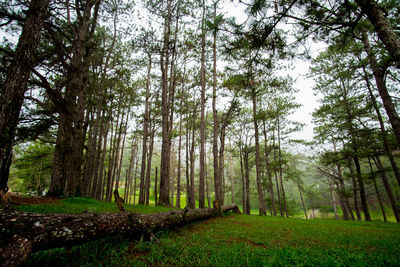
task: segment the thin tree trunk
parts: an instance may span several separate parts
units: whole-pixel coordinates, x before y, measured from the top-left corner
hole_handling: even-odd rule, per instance
[[[256,103],[257,103],[256,96],[256,91],[254,86],[252,86],[251,89],[252,96],[253,110],[253,117],[255,136],[255,154],[256,172],[257,190],[258,194],[259,210],[259,214],[262,215],[266,215],[266,210],[265,199],[263,193],[261,177],[261,173],[259,145],[259,134],[257,114],[257,110]]]
[[[387,89],[384,79],[384,72],[380,69],[375,56],[372,52],[367,33],[364,31],[362,34],[362,40],[364,45],[364,49],[368,56],[369,63],[373,72],[376,84],[383,103],[384,107],[389,118],[389,121],[393,129],[394,134],[396,138],[398,147],[400,147],[400,119],[394,104],[390,95]],[[397,63],[400,64],[400,46],[398,49],[399,57]],[[367,2],[366,0],[362,2]]]
[[[269,152],[267,140],[267,135],[265,121],[264,119],[263,124],[264,141],[265,153],[265,161],[266,167],[265,165],[267,175],[268,183],[268,191],[271,203],[271,208],[274,216],[278,215],[277,214],[275,202],[273,187],[272,176],[271,171],[269,165]]]
[[[302,191],[301,187],[299,185],[298,188],[300,195],[301,200],[303,209],[305,216],[306,220],[308,220],[307,212],[306,209],[303,198]]]
[[[336,201],[335,197],[335,193],[331,183],[329,183],[330,193],[331,191],[332,203],[334,211],[336,221],[337,220],[339,220],[339,216],[338,215]]]
[[[222,197],[221,183],[219,171],[218,156],[218,115],[216,107],[216,101],[217,95],[216,97],[217,85],[217,59],[216,61],[217,55],[216,45],[217,37],[217,33],[216,29],[213,33],[213,86],[212,101],[213,123],[213,156],[214,178],[215,200],[220,204],[223,202]],[[216,20],[217,1],[214,4],[214,20]]]
[[[353,186],[353,191],[354,207],[356,211],[357,219],[359,221],[361,221],[361,214],[359,209],[358,200],[358,189],[357,184],[354,173],[351,160],[349,157],[348,161],[348,165],[350,172],[351,177]]]
[[[146,205],[149,205],[150,192],[151,178],[150,180],[151,172],[152,160],[154,144],[155,126],[155,122],[152,130],[151,131],[149,149],[148,158],[146,176],[146,180],[145,184],[146,190]]]
[[[278,117],[278,119],[278,141],[278,148],[279,166],[279,176],[281,188],[281,193],[283,201],[283,209],[286,215],[286,217],[289,217],[288,214],[286,199],[285,193],[282,176],[283,176],[282,165],[283,165],[282,160],[282,156],[280,138],[280,122]]]
[[[398,205],[396,200],[391,189],[391,187],[385,172],[383,168],[383,166],[379,156],[377,156],[374,158],[375,162],[376,166],[377,166],[380,173],[385,190],[389,198],[394,215],[396,219],[396,222],[399,223],[400,221],[400,217]]]
[[[201,35],[201,69],[200,73],[201,89],[201,108],[200,115],[201,113],[200,124],[201,122],[200,129],[200,163],[199,184],[199,208],[204,208],[205,204],[205,185],[204,181],[205,173],[205,93],[206,89],[205,80],[205,37],[206,39],[205,32],[205,0],[202,0],[202,12]]]

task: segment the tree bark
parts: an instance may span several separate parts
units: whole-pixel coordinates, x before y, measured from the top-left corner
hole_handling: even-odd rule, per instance
[[[0,257],[1,261],[4,266],[18,266],[23,264],[30,253],[37,251],[80,244],[100,239],[106,237],[121,236],[125,236],[138,239],[142,238],[147,239],[154,237],[154,233],[186,224],[196,221],[203,220],[219,216],[220,212],[213,209],[185,209],[181,210],[145,215],[127,211],[116,213],[94,213],[72,214],[43,214],[16,212],[6,213],[0,213],[0,233],[2,237],[2,242],[0,248]],[[229,211],[240,212],[236,204],[232,204],[221,208],[223,212]]]
[[[398,147],[400,147],[400,119],[394,104],[390,95],[387,89],[384,79],[384,71],[380,69],[376,58],[372,51],[371,47],[369,42],[367,33],[364,30],[362,33],[362,39],[364,46],[364,50],[366,51],[371,69],[372,69],[376,84],[383,103],[384,107],[389,118],[389,121],[393,129],[397,142]],[[400,55],[400,48],[399,50],[399,57]],[[397,62],[400,64],[400,61]]]
[[[162,91],[162,141],[161,156],[160,179],[160,186],[159,205],[169,205],[170,203],[169,197],[170,163],[170,146],[171,142],[170,129],[170,123],[169,119],[170,111],[170,98],[169,100],[170,89],[168,81],[169,51],[170,50],[171,18],[172,13],[171,0],[167,0],[167,14],[165,17],[164,28],[163,45],[160,63],[161,61]]]
[[[218,155],[218,115],[216,107],[216,102],[217,94],[216,96],[217,86],[217,59],[216,61],[217,55],[216,45],[217,37],[217,32],[216,29],[213,33],[213,85],[212,102],[213,124],[213,149],[212,147],[213,155],[214,178],[215,200],[222,204],[222,196],[221,181],[219,172]],[[217,1],[214,4],[214,21],[216,17]]]
[[[0,191],[8,191],[7,185],[12,156],[12,148],[16,129],[18,122],[20,112],[23,102],[29,76],[34,67],[35,56],[40,39],[43,23],[46,16],[49,0],[32,0],[29,4],[29,8],[26,13],[27,14],[20,38],[19,39],[15,53],[7,73],[5,82],[0,95]]]
[[[206,89],[205,80],[205,38],[206,38],[205,33],[205,0],[203,0],[202,3],[203,7],[202,8],[202,12],[201,35],[201,69],[200,73],[201,89],[201,112],[200,124],[201,122],[200,129],[200,163],[199,184],[199,208],[205,208],[205,185],[204,181],[205,173],[205,93]]]
[[[256,172],[257,190],[258,194],[259,210],[259,214],[262,215],[266,215],[266,209],[265,200],[262,187],[261,174],[261,167],[259,147],[259,134],[257,114],[256,97],[256,90],[253,84],[251,87],[251,91],[253,106],[253,117],[255,136],[255,154]]]
[[[400,41],[399,37],[389,24],[382,9],[379,7],[377,2],[373,0],[356,0],[356,2],[361,8],[362,12],[366,14],[378,35],[378,36],[381,41],[385,45],[386,49],[389,53],[396,63],[397,67],[400,68]]]
[[[271,171],[269,165],[270,167],[269,160],[269,152],[267,140],[267,135],[265,121],[264,119],[263,124],[264,141],[265,153],[265,161],[266,167],[265,165],[267,175],[268,183],[268,191],[271,202],[271,207],[273,215],[276,216],[277,214],[275,202],[273,186],[272,177]]]
[[[379,156],[377,156],[374,158],[375,162],[376,166],[377,166],[381,176],[383,184],[390,201],[393,212],[395,216],[397,224],[398,223],[400,223],[400,219],[399,208],[395,198],[391,189],[391,187],[385,172],[383,168],[383,166]]]

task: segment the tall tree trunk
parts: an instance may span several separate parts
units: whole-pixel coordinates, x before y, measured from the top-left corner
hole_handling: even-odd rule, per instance
[[[345,185],[342,173],[342,168],[340,162],[338,162],[337,164],[336,162],[337,177],[339,185],[339,196],[341,200],[341,205],[343,213],[344,219],[344,220],[348,220],[350,219],[349,214],[354,222],[355,218],[347,196],[346,191]],[[334,153],[338,152],[337,151],[335,142],[333,142]]]
[[[298,186],[298,188],[300,195],[301,200],[303,209],[305,216],[306,219],[308,220],[307,212],[306,209],[303,198],[302,190],[300,186]]]
[[[248,151],[244,151],[243,156],[244,165],[245,173],[245,189],[246,197],[245,195],[246,208],[245,212],[246,214],[250,214],[250,174],[249,157],[249,153]]]
[[[170,101],[169,97],[170,93],[170,89],[168,81],[169,51],[170,49],[171,19],[172,11],[172,0],[167,0],[167,14],[165,17],[164,28],[163,45],[160,62],[161,62],[162,90],[162,138],[160,178],[160,188],[159,203],[157,204],[164,205],[169,205],[170,203],[169,197],[170,163],[170,146],[171,142],[170,133],[170,123],[169,119],[170,111]]]
[[[103,197],[104,184],[103,181],[105,176],[104,175],[105,161],[107,149],[107,141],[109,129],[109,126],[110,122],[108,118],[107,120],[104,133],[103,142],[103,147],[99,164],[98,177],[95,194],[96,199],[101,200]]]
[[[143,128],[142,151],[142,156],[141,165],[139,195],[139,204],[145,204],[146,197],[145,193],[146,193],[145,179],[146,161],[147,149],[148,131],[150,116],[149,108],[150,86],[151,77],[152,61],[152,57],[150,53],[147,53],[148,59],[147,77],[146,81],[145,104],[145,108],[143,122]]]
[[[372,166],[370,157],[368,157],[368,163],[369,163],[371,179],[372,179],[374,187],[377,197],[378,201],[382,214],[384,222],[387,222],[386,214],[384,209],[382,201],[379,190],[377,186],[375,174]]]
[[[149,205],[150,191],[150,187],[151,183],[150,179],[151,173],[152,160],[154,144],[155,126],[155,122],[152,130],[151,131],[149,148],[148,159],[147,163],[146,180],[145,184],[146,190],[146,205]]]
[[[126,136],[128,126],[129,114],[129,110],[127,110],[127,115],[125,125],[123,128],[124,128],[122,144],[120,151],[121,150],[119,157],[118,169],[116,177],[116,182],[115,189],[117,189],[118,191],[119,186],[121,173],[122,169],[122,164],[124,152]]]
[[[351,179],[352,179],[353,191],[354,206],[356,213],[358,222],[359,221],[361,221],[361,214],[359,209],[358,200],[358,188],[352,165],[352,162],[350,158],[348,160],[348,166],[350,171]]]
[[[205,172],[205,93],[206,89],[205,80],[205,38],[206,38],[205,33],[205,10],[206,12],[205,4],[205,0],[202,0],[202,8],[201,39],[201,69],[200,73],[201,89],[201,112],[200,124],[201,122],[200,129],[200,162],[199,185],[199,208],[205,208],[205,186],[204,182]]]
[[[266,215],[266,210],[265,199],[263,193],[261,177],[261,173],[259,145],[259,134],[257,114],[257,110],[256,103],[257,103],[256,96],[256,90],[254,86],[251,86],[251,91],[253,107],[253,117],[255,136],[255,152],[256,174],[257,188],[258,194],[259,210],[259,214],[262,215]]]
[[[223,202],[222,198],[221,179],[220,179],[218,159],[218,115],[216,107],[216,102],[217,94],[216,96],[217,86],[217,59],[216,61],[217,55],[216,45],[217,37],[217,33],[216,29],[213,33],[213,86],[212,101],[213,123],[213,156],[214,178],[215,199],[219,204]],[[214,20],[216,20],[217,3],[215,1],[214,6]]]
[[[268,191],[271,203],[271,208],[274,216],[278,215],[277,214],[275,202],[273,186],[271,170],[270,171],[269,156],[269,152],[267,140],[267,135],[265,121],[264,119],[263,124],[264,141],[265,153],[265,166],[267,175],[268,183]]]
[[[367,73],[364,67],[363,66],[364,75],[364,79],[366,82],[369,94],[379,122],[381,133],[380,137],[381,136],[386,154],[387,155],[389,159],[394,173],[398,184],[400,187],[400,172],[396,162],[395,161],[391,150],[389,144],[387,137],[387,133],[384,124],[382,116],[380,111],[374,94],[372,90],[371,85],[368,78]]]
[[[12,156],[12,148],[16,129],[18,122],[20,112],[24,98],[24,94],[27,88],[27,81],[34,67],[35,57],[40,39],[43,23],[46,16],[49,0],[33,0],[30,1],[21,35],[20,35],[14,56],[7,71],[5,82],[0,95],[0,191],[8,191],[7,185]]]
[[[362,40],[364,45],[364,49],[367,53],[370,66],[372,70],[379,93],[383,102],[384,107],[389,118],[389,121],[393,129],[397,142],[398,147],[400,147],[400,119],[394,104],[390,95],[387,89],[384,79],[384,72],[379,67],[378,63],[374,54],[373,53],[369,42],[367,33],[364,31],[362,34]],[[399,57],[400,57],[400,46],[398,49]],[[400,64],[400,58],[396,63]],[[367,2],[366,0],[362,2]]]
[[[186,161],[185,159],[186,167],[186,206],[189,207],[190,186],[190,182],[189,165],[190,159],[189,154],[190,132],[189,122],[190,116],[191,115],[187,114],[186,129],[186,142],[185,146],[186,150],[185,156],[186,154]]]
[[[229,161],[230,169],[229,167],[230,171],[230,175],[231,191],[231,203],[233,204],[235,202],[234,199],[234,182],[233,165],[232,154],[230,154]]]
[[[243,155],[242,144],[239,144],[239,150],[240,162],[241,172],[242,190],[242,198],[243,212],[245,213],[247,209],[246,206],[246,190],[245,177],[244,172],[243,159]]]
[[[331,195],[332,200],[332,204],[334,211],[336,221],[337,220],[339,220],[339,218],[337,210],[336,200],[335,196],[335,192],[331,183],[329,181],[329,187]]]
[[[189,198],[189,208],[195,208],[195,194],[194,185],[195,165],[195,157],[194,153],[195,149],[195,123],[197,116],[197,105],[195,105],[192,116],[193,120],[191,132],[191,137],[190,158],[190,177]]]
[[[155,203],[159,203],[157,202],[158,198],[158,194],[157,192],[158,180],[157,182],[158,178],[158,168],[156,165],[155,172],[155,180],[154,191],[155,199]]]
[[[392,28],[388,22],[384,13],[381,8],[376,1],[372,0],[356,0],[356,2],[361,8],[362,12],[366,14],[378,35],[379,39],[383,42],[387,50],[396,63],[397,67],[400,68],[400,40],[398,35]]]
[[[380,173],[385,190],[389,198],[394,215],[396,219],[396,222],[399,223],[400,221],[399,207],[391,189],[391,187],[385,172],[383,168],[383,166],[379,156],[376,156],[374,159],[376,166],[377,166]]]
[[[283,176],[282,166],[283,164],[282,157],[281,146],[280,139],[281,141],[280,134],[280,121],[278,117],[278,123],[277,121],[278,127],[277,131],[278,137],[278,154],[279,160],[278,158],[279,164],[279,177],[281,188],[281,194],[283,202],[283,209],[285,213],[286,217],[290,217],[288,215],[288,211],[287,206],[285,193],[282,176]]]

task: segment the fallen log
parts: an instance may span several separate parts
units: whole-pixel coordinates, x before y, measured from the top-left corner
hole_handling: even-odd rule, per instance
[[[0,258],[2,266],[18,266],[23,264],[26,260],[29,254],[40,250],[77,245],[107,237],[122,236],[135,239],[143,238],[149,241],[158,231],[169,229],[196,221],[203,220],[219,216],[221,212],[232,211],[237,213],[241,213],[235,203],[227,206],[222,206],[221,211],[213,209],[187,209],[151,214],[147,215],[126,211],[122,211],[118,213],[94,213],[72,214],[43,214],[20,212],[16,211],[0,213]]]

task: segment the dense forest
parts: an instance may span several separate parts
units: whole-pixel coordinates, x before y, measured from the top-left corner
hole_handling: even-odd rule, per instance
[[[316,1],[312,0],[273,0],[226,1],[220,0],[184,1],[64,0],[2,0],[0,4],[0,30],[1,34],[0,59],[0,190],[3,203],[6,193],[58,197],[90,197],[107,202],[114,201],[113,190],[118,189],[124,203],[195,208],[212,207],[214,199],[218,205],[237,203],[245,213],[286,217],[295,216],[308,219],[317,217],[369,221],[373,219],[400,221],[400,174],[399,165],[400,123],[399,111],[400,59],[400,6],[397,0]],[[313,91],[319,102],[313,113],[314,140],[293,139],[293,133],[300,131],[305,124],[300,121],[293,121],[292,115],[302,104],[294,97],[302,93],[290,68],[302,60],[312,62],[307,76],[315,80]]]

